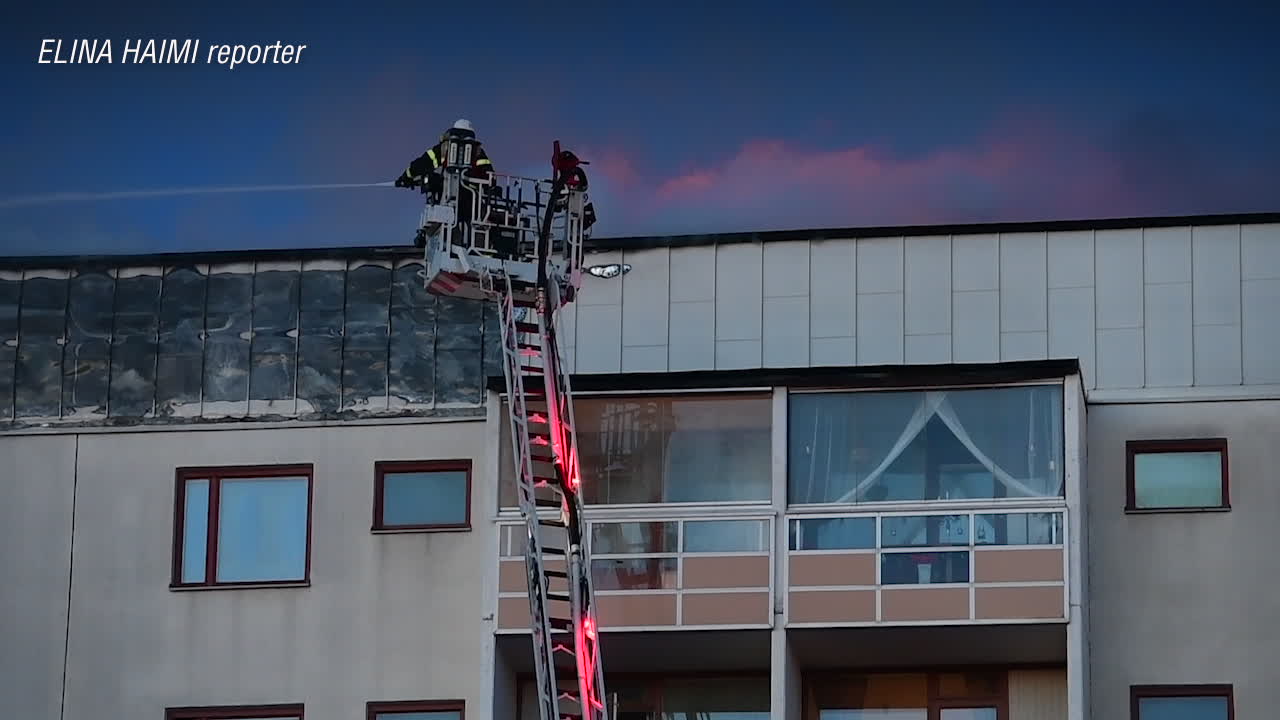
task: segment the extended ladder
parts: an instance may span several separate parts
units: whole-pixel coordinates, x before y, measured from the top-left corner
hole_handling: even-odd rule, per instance
[[[507,273],[481,271],[481,285],[499,304],[503,359],[520,509],[526,523],[526,561],[539,709],[542,720],[607,720],[596,618],[580,493],[581,483],[570,384],[562,362],[554,321],[561,304],[560,283],[544,275],[541,287],[513,280]],[[557,669],[571,669],[577,679],[575,688],[560,688]]]

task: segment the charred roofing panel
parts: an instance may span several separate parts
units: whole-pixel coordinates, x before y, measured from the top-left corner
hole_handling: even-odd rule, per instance
[[[377,256],[366,259],[243,261],[210,265],[192,262],[162,265],[0,270],[0,427],[170,424],[269,419],[326,419],[405,415],[481,412],[486,358],[494,369],[497,327],[480,302],[438,299],[423,288],[421,260],[406,259],[396,264]]]

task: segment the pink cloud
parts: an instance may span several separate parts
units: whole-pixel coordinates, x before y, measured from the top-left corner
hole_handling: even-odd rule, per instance
[[[636,183],[632,172],[625,193],[604,173],[608,187],[600,231],[611,235],[777,229],[844,225],[861,226],[1009,220],[1060,219],[1168,212],[1160,208],[1160,199],[1124,177],[1116,160],[1087,137],[1041,122],[1025,122],[1021,125],[1005,127],[972,145],[940,148],[919,156],[904,156],[874,145],[816,149],[783,140],[763,138],[746,141],[727,160]]]

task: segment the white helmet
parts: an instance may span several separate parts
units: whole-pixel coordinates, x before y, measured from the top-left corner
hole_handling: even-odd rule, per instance
[[[473,132],[475,132],[471,122],[466,119],[457,119],[453,125],[453,129],[463,130]]]

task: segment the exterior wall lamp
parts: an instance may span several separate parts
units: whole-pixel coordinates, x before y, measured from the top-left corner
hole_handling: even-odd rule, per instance
[[[631,270],[631,265],[623,263],[612,263],[588,266],[585,270],[593,276],[608,279],[616,277],[625,274]]]

